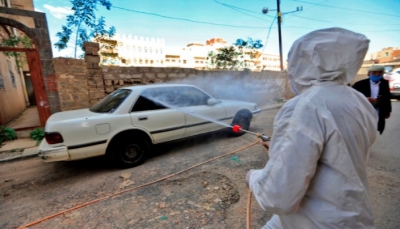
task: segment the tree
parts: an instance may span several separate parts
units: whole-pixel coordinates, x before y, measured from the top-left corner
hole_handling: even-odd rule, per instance
[[[229,70],[240,70],[249,67],[245,60],[251,60],[257,58],[262,54],[256,50],[263,47],[260,40],[253,40],[252,38],[248,38],[246,42],[245,40],[239,38],[232,46],[224,47],[220,48],[215,52],[211,51],[208,56],[211,66],[212,66],[218,69]]]
[[[78,45],[83,51],[83,43],[90,40],[91,38],[98,39],[105,36],[111,37],[116,33],[115,27],[111,26],[108,30],[105,27],[105,20],[103,16],[96,20],[95,9],[96,11],[98,5],[104,6],[109,11],[111,7],[111,2],[108,0],[71,0],[72,6],[73,15],[67,15],[67,25],[62,26],[62,31],[57,33],[56,35],[59,39],[59,41],[53,45],[60,50],[67,48],[69,43],[71,39],[71,35],[75,32],[74,58],[76,58],[77,49]]]

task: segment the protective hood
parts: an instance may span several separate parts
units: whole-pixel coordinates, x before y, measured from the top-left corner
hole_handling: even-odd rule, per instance
[[[289,52],[288,63],[288,74],[294,88],[298,93],[302,93],[313,85],[328,85],[347,84],[352,81],[361,66],[368,49],[369,41],[364,35],[340,28],[328,28],[314,31],[305,35],[294,42]]]

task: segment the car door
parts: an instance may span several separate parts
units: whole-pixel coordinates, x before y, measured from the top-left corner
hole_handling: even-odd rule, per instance
[[[177,92],[176,98],[180,107],[185,114],[186,120],[186,128],[184,136],[187,137],[216,130],[223,128],[224,126],[222,122],[226,117],[226,111],[224,107],[219,103],[208,105],[207,101],[213,98],[201,90],[195,87],[181,87]]]
[[[165,99],[170,98],[169,91],[164,88],[150,88],[143,91],[136,101],[130,114],[132,125],[137,128],[144,130],[149,133],[150,133],[153,139],[153,143],[157,143],[169,141],[182,138],[184,136],[185,128],[185,117],[184,113],[168,106]]]

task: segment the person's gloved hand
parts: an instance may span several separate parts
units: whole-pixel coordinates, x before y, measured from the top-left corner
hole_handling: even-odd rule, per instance
[[[270,145],[270,141],[262,141],[261,144],[268,150]]]

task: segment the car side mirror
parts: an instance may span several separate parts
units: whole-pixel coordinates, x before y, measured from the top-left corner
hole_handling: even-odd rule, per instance
[[[220,101],[216,99],[212,98],[211,98],[207,100],[207,104],[211,106],[215,105],[216,104],[220,103]]]

